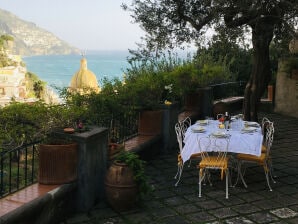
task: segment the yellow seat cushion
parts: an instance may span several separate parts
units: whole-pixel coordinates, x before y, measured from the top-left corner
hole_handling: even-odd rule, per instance
[[[261,152],[264,153],[267,151],[267,147],[263,145],[262,146]]]
[[[228,168],[228,160],[230,160],[226,157],[220,159],[216,156],[209,156],[211,157],[202,158],[201,162],[199,164],[200,172],[202,172],[202,169],[207,168],[212,168],[212,167],[216,168],[221,169],[221,178],[222,180],[225,172]]]
[[[269,170],[268,166],[266,162],[266,160],[270,158],[269,156],[267,159],[266,153],[261,153],[261,155],[259,156],[250,155],[246,154],[239,154],[237,155],[237,159],[240,160],[252,162],[255,162],[264,167],[265,172],[268,172]]]
[[[256,156],[247,154],[237,154],[237,159],[239,160],[243,160],[256,162],[261,164],[265,161],[266,157],[266,153],[261,153],[261,155],[260,156]]]
[[[192,154],[190,158],[190,159],[199,158],[201,157],[201,153],[194,153],[196,154]]]
[[[210,157],[203,158],[200,163],[200,168],[211,167],[227,167],[228,163],[228,158],[226,157],[222,159],[219,160],[218,157],[214,156],[210,156]]]

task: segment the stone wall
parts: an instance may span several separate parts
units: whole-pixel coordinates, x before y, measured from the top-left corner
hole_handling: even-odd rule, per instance
[[[274,111],[282,114],[291,116],[298,117],[298,80],[293,77],[291,73],[292,73],[292,70],[288,68],[287,63],[288,65],[288,59],[284,59],[279,61],[276,81],[275,100],[275,107]]]

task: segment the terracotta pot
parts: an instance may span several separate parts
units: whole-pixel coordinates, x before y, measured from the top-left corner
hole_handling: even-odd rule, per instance
[[[60,144],[54,145],[41,144],[39,147],[39,165],[38,182],[42,184],[61,184],[73,182],[77,179],[77,175],[78,147],[77,143],[73,143],[69,144]]]
[[[108,170],[105,179],[105,186],[106,198],[108,203],[114,210],[119,211],[125,211],[130,209],[134,207],[136,202],[137,196],[138,191],[136,183],[133,176],[133,171],[124,163],[118,161],[114,161]]]
[[[162,127],[163,111],[161,110],[147,110],[145,111],[141,111],[140,113],[138,127],[138,133],[141,135],[152,135],[161,134]]]

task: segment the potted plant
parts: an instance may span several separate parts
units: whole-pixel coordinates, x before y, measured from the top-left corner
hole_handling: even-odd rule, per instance
[[[75,132],[81,132],[89,130],[88,126],[84,125],[81,118],[84,110],[71,105],[55,105],[49,107],[48,110],[46,123],[41,126],[44,127],[43,135],[39,136],[42,141],[38,148],[39,152],[39,165],[38,182],[44,184],[59,184],[68,183],[76,180],[77,176],[78,147],[78,144],[72,140],[68,139],[67,136],[62,138],[55,135],[55,131],[63,131],[68,134],[71,134]]]
[[[77,173],[78,151],[78,144],[74,142],[60,139],[59,140],[55,139],[55,141],[51,141],[48,143],[43,143],[39,145],[38,149],[39,155],[38,182],[42,184],[63,184],[72,182],[77,179]]]
[[[105,184],[106,198],[108,203],[111,207],[117,211],[124,211],[133,208],[140,199],[151,190],[150,186],[149,186],[145,172],[145,161],[141,160],[138,155],[132,152],[121,151],[116,158],[113,163],[108,170],[105,179]]]
[[[147,135],[157,134],[161,133],[161,125],[163,113],[163,109],[161,107],[164,103],[163,95],[164,91],[165,84],[163,74],[159,72],[155,72],[150,70],[140,70],[137,74],[131,73],[126,78],[126,84],[122,86],[118,90],[119,95],[123,96],[122,102],[124,102],[136,111],[139,112],[138,123],[138,133],[141,133]]]

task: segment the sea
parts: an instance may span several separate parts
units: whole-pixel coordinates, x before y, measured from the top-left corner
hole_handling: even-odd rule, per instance
[[[68,87],[73,76],[80,68],[80,61],[83,55],[43,55],[41,56],[24,56],[23,59],[27,67],[27,71],[31,72],[35,74],[42,80],[46,82],[49,88],[55,91],[56,88]],[[93,72],[96,76],[99,85],[102,86],[104,78],[111,80],[115,78],[123,79],[125,72],[130,66],[127,60],[130,55],[128,51],[85,51],[84,56],[87,60],[87,68]],[[189,53],[190,54],[194,53],[191,51],[179,51],[177,57],[181,59],[185,59],[189,57]]]
[[[27,71],[31,72],[37,75],[39,78],[47,83],[48,87],[55,89],[56,87],[60,88],[69,86],[71,79],[75,73],[79,70],[80,66],[80,61],[83,55],[44,55],[40,56],[24,56],[23,59],[26,65]],[[126,70],[130,66],[127,60],[129,53],[128,51],[92,51],[84,54],[84,56],[87,60],[87,68],[93,72],[96,75],[98,83],[101,85],[104,78],[111,80],[115,78],[122,79],[124,74]]]

